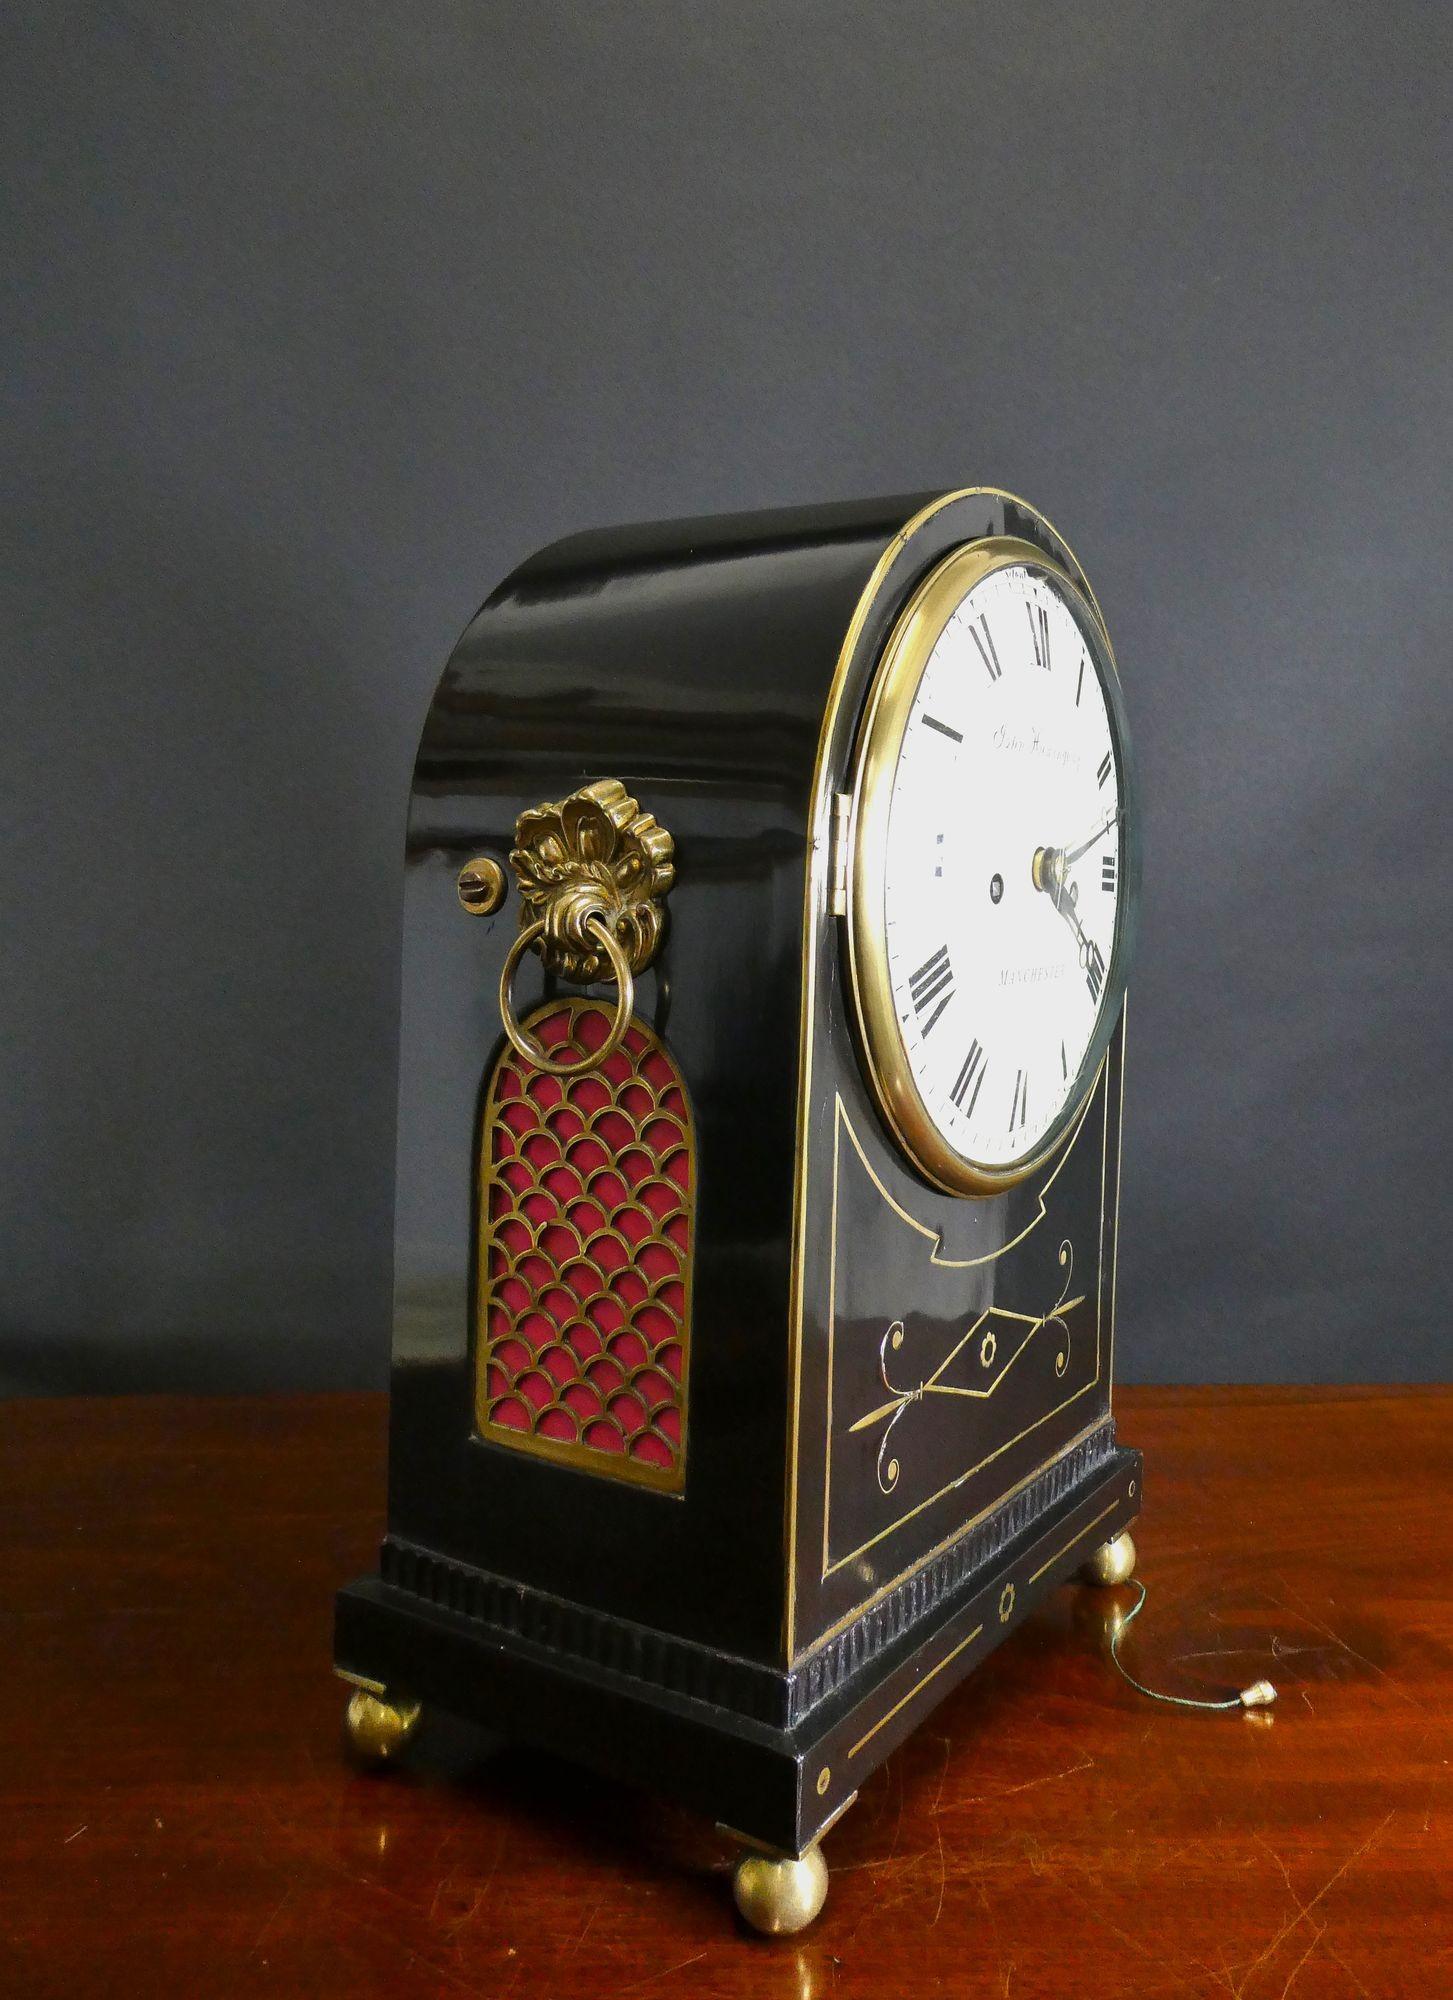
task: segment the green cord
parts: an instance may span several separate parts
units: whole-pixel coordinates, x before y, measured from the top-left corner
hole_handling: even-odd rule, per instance
[[[1276,1699],[1276,1690],[1267,1680],[1258,1681],[1229,1699],[1214,1700],[1183,1697],[1158,1691],[1147,1686],[1130,1673],[1119,1658],[1119,1646],[1125,1634],[1144,1606],[1147,1595],[1146,1585],[1138,1579],[1130,1579],[1131,1586],[1139,1592],[1138,1602],[1113,1631],[1110,1644],[1110,1655],[1113,1663],[1126,1682],[1143,1695],[1153,1700],[1194,1710],[1221,1711],[1265,1707]]]

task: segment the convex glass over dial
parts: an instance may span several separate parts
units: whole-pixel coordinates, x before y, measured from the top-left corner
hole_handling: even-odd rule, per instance
[[[993,1193],[1029,1173],[1065,1135],[1097,1072],[1123,999],[1138,881],[1138,829],[1119,685],[1107,636],[1093,602],[1059,566],[1030,544],[1002,537],[964,546],[943,560],[912,597],[887,644],[864,714],[852,803],[848,917],[850,973],[866,1064],[888,1123],[927,1178],[956,1193]]]

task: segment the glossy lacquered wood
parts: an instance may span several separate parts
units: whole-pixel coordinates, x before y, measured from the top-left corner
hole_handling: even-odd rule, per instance
[[[398,1586],[417,1552],[487,1577],[779,1676],[878,1603],[897,1632],[965,1576],[889,1601],[918,1565],[1072,1449],[1106,1415],[1113,1335],[1119,1040],[1095,1088],[1084,1142],[1044,1202],[1053,1166],[995,1200],[958,1201],[929,1186],[888,1136],[862,1078],[843,981],[845,936],[828,892],[830,801],[851,786],[859,714],[886,637],[914,587],[949,549],[986,538],[1032,545],[1090,595],[1071,551],[1025,501],[979,489],[598,530],[544,548],[500,584],[463,634],[442,675],[420,737],[406,839],[389,1510],[384,1578]],[[697,1135],[687,1445],[680,1498],[573,1471],[475,1432],[475,1187],[480,1093],[503,1041],[496,994],[520,918],[518,893],[482,919],[460,911],[457,873],[473,857],[506,858],[519,813],[613,778],[673,836],[675,873],[660,951],[636,983],[635,1007],[680,1068]],[[887,1449],[882,1340],[902,1320],[901,1380],[910,1391],[940,1374],[977,1316],[1006,1355],[972,1337],[968,1386],[918,1398]],[[1064,1332],[1010,1369],[1007,1335],[1064,1304]],[[355,1621],[339,1663],[376,1679],[385,1665]],[[510,983],[519,1008],[541,998],[542,969],[530,954]],[[866,1630],[846,1643],[865,1670],[878,1640]]]
[[[425,1724],[403,1768],[374,1778],[346,1765],[339,1736],[344,1692],[329,1672],[332,1589],[366,1562],[379,1534],[386,1411],[375,1398],[21,1403],[0,1412],[0,1610],[5,1686],[0,1786],[0,1993],[23,1995],[540,1995],[964,1996],[1234,1996],[1234,2000],[1431,1999],[1453,1988],[1453,1758],[1452,1397],[1447,1392],[1122,1391],[1116,1410],[1154,1468],[1137,1534],[1150,1600],[1125,1655],[1140,1675],[1181,1693],[1220,1694],[1267,1675],[1282,1692],[1269,1716],[1191,1715],[1152,1705],[1123,1686],[1102,1655],[1102,1610],[1132,1596],[1065,1587],[1023,1625],[877,1773],[824,1845],[833,1878],[824,1915],[801,1939],[772,1943],[743,1934],[730,1912],[730,1848],[704,1823],[553,1761]]]

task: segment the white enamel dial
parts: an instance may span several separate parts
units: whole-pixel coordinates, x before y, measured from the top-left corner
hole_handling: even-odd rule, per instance
[[[879,1018],[864,1021],[870,1040],[896,1036],[898,1048],[881,1067],[897,1080],[889,1110],[911,1150],[932,1152],[934,1177],[952,1184],[960,1161],[966,1176],[1008,1181],[1043,1154],[1065,1130],[1093,1077],[1123,992],[1128,819],[1124,744],[1110,658],[1096,616],[1066,577],[1045,562],[1001,560],[994,566],[969,561],[934,587],[900,660],[887,755],[880,754],[870,837],[859,843],[855,911],[859,932],[878,924],[881,944],[859,937],[878,967]]]

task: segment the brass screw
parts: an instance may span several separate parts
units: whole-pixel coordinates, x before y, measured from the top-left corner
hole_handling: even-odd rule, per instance
[[[824,1766],[820,1772],[816,1781],[816,1790],[819,1797],[824,1796],[828,1789],[831,1779],[830,1767]]]
[[[469,914],[488,915],[496,911],[505,900],[506,880],[502,866],[492,856],[479,856],[466,863],[458,875],[456,887],[460,904]]]

